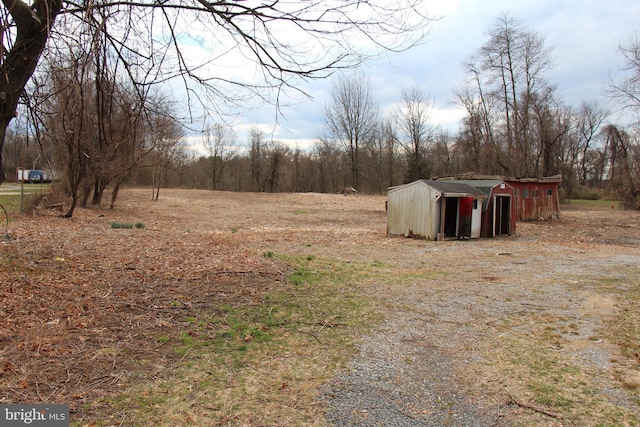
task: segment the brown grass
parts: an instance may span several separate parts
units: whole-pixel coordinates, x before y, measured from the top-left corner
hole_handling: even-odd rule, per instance
[[[384,197],[307,194],[245,194],[163,189],[158,202],[150,202],[150,190],[126,190],[115,210],[79,209],[70,221],[51,215],[11,217],[9,237],[0,243],[0,295],[4,303],[0,311],[0,401],[70,403],[73,425],[325,425],[317,389],[348,363],[359,337],[396,310],[418,310],[403,298],[417,286],[433,290],[428,314],[440,327],[433,340],[455,340],[472,363],[460,364],[458,375],[475,401],[500,406],[509,425],[581,425],[638,424],[638,296],[640,221],[638,213],[607,209],[571,209],[558,221],[518,224],[518,237],[468,242],[430,242],[386,236]],[[513,403],[504,389],[517,399],[558,415],[558,419]],[[144,228],[112,229],[111,222],[142,223]],[[461,296],[471,301],[460,311]],[[459,316],[465,328],[453,322]]]

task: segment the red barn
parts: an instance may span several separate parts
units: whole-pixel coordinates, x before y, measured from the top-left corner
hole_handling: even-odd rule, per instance
[[[559,185],[563,178],[559,175],[557,176],[542,178],[503,178],[504,181],[514,188],[515,192],[518,218],[519,221],[530,221],[545,220],[559,218],[560,214],[560,206]]]
[[[504,177],[469,174],[465,174],[450,178],[439,178],[439,180],[456,180],[469,183],[475,181],[501,180],[514,190],[515,204],[511,213],[516,215],[517,221],[532,221],[553,219],[560,217],[560,204],[559,185],[562,181],[562,175],[540,178],[510,178]],[[488,197],[487,202],[491,201],[491,195],[487,193]],[[513,229],[505,234],[511,234],[515,229],[515,225]],[[487,220],[483,219],[483,224],[488,224]]]

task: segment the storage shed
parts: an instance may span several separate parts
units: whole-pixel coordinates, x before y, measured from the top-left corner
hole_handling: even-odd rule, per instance
[[[482,201],[487,197],[484,192],[467,184],[447,181],[419,180],[411,183],[390,188],[388,192],[387,217],[388,221],[387,228],[387,233],[409,236],[418,236],[433,240],[441,240],[445,238],[478,238],[481,234],[481,219]]]
[[[538,178],[521,178],[479,175],[471,173],[453,177],[439,178],[439,180],[449,180],[465,182],[489,180],[501,180],[513,188],[515,196],[515,210],[517,221],[529,221],[546,220],[560,217],[560,200],[559,187],[562,180],[562,175]]]
[[[518,217],[518,221],[528,221],[547,220],[560,217],[560,206],[559,185],[562,180],[561,174],[556,176],[541,178],[505,178],[504,180],[515,189]]]
[[[473,187],[481,191],[487,196],[484,200],[482,205],[481,224],[481,237],[493,237],[503,235],[515,235],[517,220],[515,189],[501,179],[479,179],[477,180],[452,180],[447,182],[459,182]]]

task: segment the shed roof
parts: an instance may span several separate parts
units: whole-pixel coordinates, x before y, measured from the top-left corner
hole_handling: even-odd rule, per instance
[[[487,197],[483,202],[483,211],[487,210],[489,202],[489,198],[493,189],[497,186],[501,184],[508,186],[509,188],[513,188],[510,186],[501,179],[474,179],[472,180],[456,180],[451,182],[458,182],[466,184],[478,189],[485,193]]]
[[[462,183],[458,181],[438,181],[426,179],[419,179],[419,180],[411,182],[407,184],[399,185],[389,188],[389,192],[397,191],[410,185],[414,185],[418,184],[425,185],[432,188],[440,193],[445,197],[468,197],[483,198],[488,196],[483,191],[468,184]]]
[[[404,187],[418,183],[428,186],[440,192],[445,197],[470,197],[483,198],[487,196],[483,191],[470,185],[464,183],[449,181],[439,181],[422,179],[408,184],[389,188],[389,191],[395,191]]]
[[[421,181],[442,193],[443,196],[448,197],[486,196],[484,192],[468,184],[457,182],[449,181],[419,180]]]
[[[485,179],[481,180],[456,180],[452,182],[457,182],[465,184],[473,187],[478,189],[482,191],[486,194],[489,195],[492,189],[497,186],[501,184],[505,184],[504,180],[498,179]]]

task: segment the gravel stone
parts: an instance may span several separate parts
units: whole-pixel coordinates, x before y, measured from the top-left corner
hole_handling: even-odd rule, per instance
[[[445,344],[440,348],[430,343],[431,327],[426,323],[406,314],[387,322],[382,330],[365,338],[360,347],[360,356],[352,362],[351,368],[338,374],[322,391],[327,408],[326,418],[329,425],[338,426],[464,426],[468,427],[498,425],[499,415],[497,408],[482,408],[467,399],[458,384],[454,369],[455,363],[460,363],[454,349]]]

